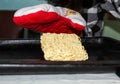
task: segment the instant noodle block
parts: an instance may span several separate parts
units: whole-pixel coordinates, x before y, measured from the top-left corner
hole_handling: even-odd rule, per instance
[[[83,45],[82,45],[80,37],[75,34],[68,34],[62,33],[58,34],[54,33],[42,33],[44,34],[40,37],[41,41],[40,39],[41,43],[41,46],[44,53],[44,56],[45,60],[54,61],[84,61],[88,59],[88,55]]]

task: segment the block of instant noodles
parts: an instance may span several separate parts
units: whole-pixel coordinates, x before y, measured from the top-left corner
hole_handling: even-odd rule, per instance
[[[40,37],[41,41],[40,39],[41,43],[41,46],[44,53],[44,56],[45,60],[54,61],[84,61],[88,59],[88,55],[83,45],[82,45],[80,37],[75,34],[68,34],[62,33],[58,34],[54,33],[42,33],[44,34]]]

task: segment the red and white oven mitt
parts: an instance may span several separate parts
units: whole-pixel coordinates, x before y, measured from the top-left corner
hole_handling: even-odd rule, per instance
[[[28,7],[23,8],[15,12],[13,19],[14,22],[19,26],[23,28],[26,28],[40,32],[47,33],[69,33],[67,34],[76,33],[78,35],[80,34],[83,29],[84,31],[85,25],[86,27],[86,23],[85,21],[81,15],[81,14],[73,10],[66,8],[60,7],[56,7],[52,5],[48,4],[41,4],[39,5]]]

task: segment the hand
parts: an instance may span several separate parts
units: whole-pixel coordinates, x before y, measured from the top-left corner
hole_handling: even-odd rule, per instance
[[[35,12],[30,12],[33,10],[33,11],[36,9],[33,9],[34,7],[29,8],[25,8],[18,11],[17,12],[14,17],[13,20],[17,25],[23,28],[27,28],[32,30],[41,32],[46,33],[69,33],[67,34],[73,33],[80,34],[83,29],[84,31],[85,26],[85,22],[79,13],[76,12],[69,9],[65,11],[67,12],[65,13],[63,12],[65,9],[63,11],[63,8],[59,8],[58,12],[57,10],[56,12],[57,9],[54,7],[50,5],[43,5],[42,4],[42,8],[43,6],[46,7],[41,10],[36,7],[37,11]],[[50,7],[53,8],[52,10],[54,11],[49,11],[43,10],[43,9],[47,8],[51,8]],[[61,12],[60,10],[62,10],[62,12]],[[51,6],[49,7],[46,6]],[[27,11],[22,11],[25,10]],[[41,8],[41,5],[40,6]]]

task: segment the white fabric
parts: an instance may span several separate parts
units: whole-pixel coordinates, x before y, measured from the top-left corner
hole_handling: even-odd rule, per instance
[[[33,13],[40,11],[43,11],[41,10],[48,12],[54,12],[60,15],[69,19],[74,23],[77,23],[85,26],[86,24],[86,22],[81,15],[81,14],[75,11],[77,13],[74,15],[72,14],[65,16],[67,12],[67,10],[71,10],[70,9],[62,7],[56,7],[52,5],[48,4],[41,4],[39,5],[27,7],[20,9],[19,10],[15,12],[14,17],[21,16]]]
[[[104,73],[94,74],[90,73],[92,74],[55,74],[51,75],[53,74],[49,75],[51,74],[47,75],[4,75],[6,76],[2,75],[0,77],[0,84],[120,84],[120,78],[115,75],[115,73]]]

